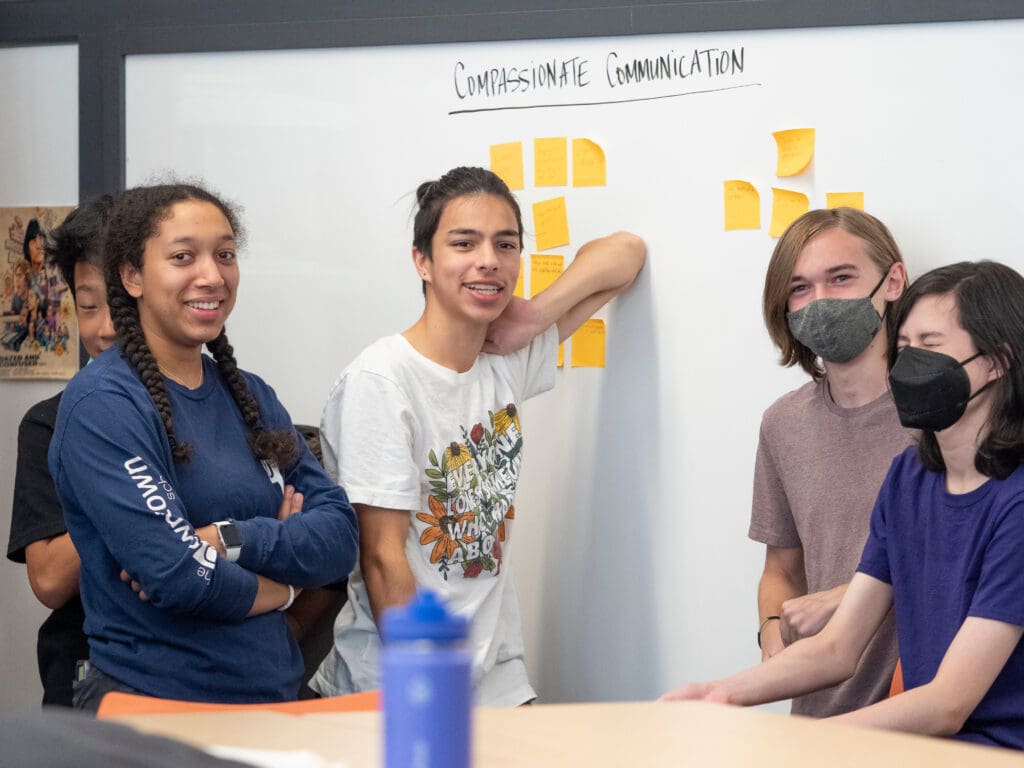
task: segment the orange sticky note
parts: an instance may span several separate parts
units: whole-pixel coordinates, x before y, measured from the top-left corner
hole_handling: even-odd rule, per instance
[[[557,363],[556,364],[558,368],[564,368],[564,343],[560,343],[558,349]]]
[[[606,333],[605,322],[601,319],[591,319],[584,322],[578,330],[572,335],[571,354],[571,367],[605,367],[605,353]]]
[[[536,237],[536,248],[541,251],[569,244],[569,237],[565,197],[559,197],[538,202],[533,204],[533,212]]]
[[[501,144],[490,145],[490,156],[491,170],[505,181],[509,188],[513,190],[519,190],[525,188],[524,180],[522,142],[510,142]]]
[[[525,298],[525,261],[521,256],[520,261],[520,267],[513,295],[521,298]]]
[[[773,199],[772,218],[769,231],[770,237],[777,237],[781,236],[790,223],[809,210],[809,201],[807,196],[798,192],[772,187]]]
[[[773,133],[778,149],[778,155],[776,176],[785,177],[801,174],[807,167],[813,158],[815,142],[815,128],[801,128],[779,131]]]
[[[555,138],[538,138],[534,140],[534,186],[565,186],[567,182],[567,158],[568,154],[566,137],[559,137]]]
[[[760,201],[759,194],[754,186],[748,182],[740,180],[728,180],[723,182],[724,190],[724,210],[725,230],[760,229]]]
[[[598,144],[589,139],[583,138],[577,138],[572,141],[573,174],[573,187],[592,186],[606,186],[606,164],[604,151]]]
[[[839,207],[849,207],[864,211],[864,192],[838,192],[836,193],[826,193],[826,208],[831,209]]]
[[[531,297],[535,297],[554,282],[564,272],[564,257],[560,255],[548,254],[531,254],[530,291]]]

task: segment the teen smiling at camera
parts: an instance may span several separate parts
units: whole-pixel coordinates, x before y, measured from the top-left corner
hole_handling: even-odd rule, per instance
[[[72,539],[81,557],[81,590],[92,667],[75,688],[75,707],[94,709],[108,690],[201,701],[251,702],[295,699],[304,667],[283,613],[301,589],[341,579],[354,563],[357,541],[354,515],[343,491],[327,477],[298,436],[272,389],[259,378],[239,370],[223,328],[234,305],[240,276],[236,255],[240,232],[233,210],[209,192],[186,184],[129,189],[119,200],[107,232],[105,274],[110,310],[119,342],[73,379],[63,396],[49,459]]]
[[[477,704],[500,706],[519,705],[536,697],[526,675],[517,601],[508,561],[517,511],[513,505],[524,441],[521,402],[554,386],[557,347],[593,313],[633,281],[645,260],[645,246],[639,238],[623,232],[584,244],[563,276],[529,302],[512,296],[519,272],[523,228],[518,204],[501,178],[481,168],[458,168],[418,188],[412,262],[424,285],[425,307],[419,320],[403,333],[385,337],[364,350],[339,378],[327,402],[321,426],[326,466],[350,492],[362,530],[360,566],[349,580],[349,600],[337,619],[335,647],[310,685],[327,696],[379,687],[377,620],[385,608],[407,602],[419,587],[439,592],[456,612],[471,618]]]

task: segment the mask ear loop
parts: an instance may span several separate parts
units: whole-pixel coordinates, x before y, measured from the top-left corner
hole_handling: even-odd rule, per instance
[[[867,298],[872,299],[879,289],[886,281],[890,277],[889,272],[891,271],[892,265],[890,265],[890,268],[885,272],[880,280],[869,294]],[[890,302],[886,301],[882,312],[879,316],[880,320],[884,322],[889,306]]]
[[[987,382],[975,392],[969,395],[967,402],[969,402],[981,394],[999,379],[995,379]],[[962,370],[965,365],[977,358],[986,354],[980,351],[964,360],[959,362],[959,366]]]

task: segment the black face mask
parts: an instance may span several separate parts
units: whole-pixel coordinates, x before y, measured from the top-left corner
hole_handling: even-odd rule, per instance
[[[978,353],[960,362],[949,355],[921,348],[906,347],[898,352],[895,363],[889,373],[890,386],[902,427],[938,431],[950,427],[962,417],[969,401],[983,392],[992,382],[987,383],[974,393],[970,393],[970,380],[963,366],[983,354]]]

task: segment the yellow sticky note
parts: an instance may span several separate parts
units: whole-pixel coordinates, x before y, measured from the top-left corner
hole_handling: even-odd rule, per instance
[[[558,349],[557,363],[557,367],[560,368],[564,367],[564,343],[560,343]]]
[[[567,182],[567,138],[562,136],[557,138],[538,138],[534,140],[534,186],[565,186]]]
[[[521,256],[520,261],[520,268],[516,284],[513,295],[521,298],[525,298],[525,285],[524,287],[525,280],[524,276],[525,272],[525,261]]]
[[[831,209],[839,207],[849,207],[864,211],[864,192],[838,192],[836,193],[826,193],[826,208]]]
[[[754,186],[748,182],[740,180],[728,180],[723,183],[724,187],[724,210],[725,230],[760,229],[760,201],[759,194]]]
[[[770,237],[779,237],[792,222],[809,210],[809,201],[807,196],[798,192],[776,188],[772,188],[773,198],[772,218],[769,231]]]
[[[491,170],[505,181],[509,188],[513,190],[519,190],[525,188],[524,180],[522,142],[510,142],[501,144],[490,145],[490,156]]]
[[[815,128],[802,128],[779,131],[773,133],[778,149],[778,158],[776,175],[780,177],[794,176],[804,171],[810,163],[813,157],[815,142]]]
[[[538,202],[533,204],[534,227],[535,227],[537,249],[542,251],[569,244],[569,237],[565,197],[559,197]]]
[[[604,319],[591,319],[584,322],[582,326],[572,335],[571,354],[571,367],[605,367],[605,350],[606,332]]]
[[[535,297],[554,282],[564,272],[564,257],[560,255],[546,254],[531,254],[530,291],[531,297]]]
[[[585,138],[573,139],[572,145],[573,167],[573,187],[590,186],[606,186],[606,164],[604,151],[597,143]]]

